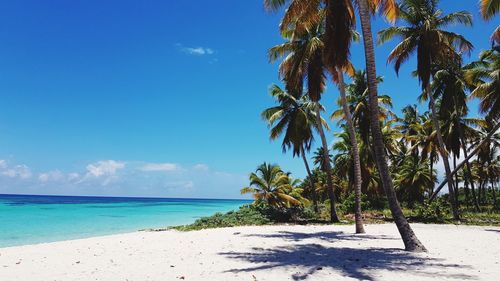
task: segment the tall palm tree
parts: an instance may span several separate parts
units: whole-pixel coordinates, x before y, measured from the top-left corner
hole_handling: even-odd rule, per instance
[[[278,105],[265,109],[261,114],[262,118],[267,122],[270,129],[270,139],[274,140],[283,135],[282,145],[283,153],[292,147],[293,156],[298,156],[302,157],[307,173],[311,180],[310,181],[313,202],[316,213],[318,211],[317,200],[314,181],[305,153],[310,150],[313,139],[313,130],[317,125],[314,110],[315,105],[309,101],[308,96],[302,96],[301,90],[290,93],[286,92],[276,85],[272,85],[269,92],[276,101]]]
[[[269,56],[272,61],[285,56],[280,66],[280,74],[290,87],[297,89],[301,89],[305,78],[307,81],[307,93],[311,101],[316,104],[315,110],[316,114],[317,124],[316,128],[320,137],[324,153],[328,153],[328,145],[324,129],[324,125],[321,121],[321,110],[322,108],[320,104],[321,96],[324,91],[326,79],[323,61],[323,53],[324,45],[322,40],[323,26],[320,22],[304,31],[298,31],[294,29],[287,29],[282,32],[282,35],[287,42],[269,49]],[[332,179],[331,165],[328,161],[326,164],[327,182],[330,198],[330,213],[332,222],[339,222],[336,210],[336,201]],[[301,24],[296,24],[294,27],[300,28]]]
[[[431,93],[431,84],[432,66],[447,61],[460,61],[460,55],[455,51],[456,46],[460,52],[469,52],[472,48],[472,44],[462,36],[458,34],[444,30],[443,28],[454,23],[460,23],[466,25],[472,25],[472,16],[466,11],[453,13],[443,16],[441,11],[437,7],[438,0],[403,0],[399,8],[399,18],[409,25],[390,27],[379,32],[379,43],[383,43],[395,37],[402,38],[401,42],[391,51],[388,58],[388,62],[393,63],[396,71],[398,74],[401,64],[408,60],[413,53],[417,52],[417,73],[423,89],[427,95],[432,114],[433,121],[439,146],[439,151],[445,167],[445,172],[447,180],[454,219],[459,220],[459,215],[458,208],[455,195],[448,156],[443,139],[434,97]]]
[[[348,106],[343,75],[342,71],[337,71],[338,82],[340,91],[340,95],[342,102],[342,106],[344,114],[350,141],[351,141],[351,152],[353,161],[354,175],[353,183],[354,181],[355,199],[355,233],[365,233],[362,220],[361,205],[361,187],[362,183],[361,166],[357,137],[354,126],[350,110]]]
[[[472,118],[466,118],[468,113],[467,98],[467,92],[468,84],[464,76],[465,70],[459,64],[447,63],[439,70],[434,75],[430,88],[434,96],[441,97],[441,105],[439,109],[439,114],[443,123],[443,131],[445,142],[447,149],[453,153],[454,157],[454,167],[456,159],[460,157],[461,149],[466,159],[468,156],[467,141],[473,138],[477,138],[477,131],[472,126],[477,126],[482,123],[482,119]],[[470,182],[472,190],[473,202],[477,202],[475,198],[475,187],[473,181],[468,181],[466,177],[464,182],[466,189]],[[466,175],[471,179],[471,167],[469,161],[465,159],[466,167]],[[474,204],[477,211],[479,211],[479,206]],[[458,183],[454,186],[458,189]],[[458,193],[454,195],[458,198]]]
[[[369,97],[370,113],[372,117],[370,124],[376,161],[382,184],[388,200],[392,215],[405,245],[405,250],[410,251],[419,252],[426,251],[426,249],[416,236],[403,213],[396,196],[394,189],[393,180],[390,174],[384,147],[382,134],[379,122],[379,115],[378,95],[374,45],[371,24],[371,15],[378,10],[390,21],[394,21],[398,13],[397,5],[395,0],[356,0],[360,17],[364,47]]]
[[[291,205],[299,205],[300,201],[289,194],[293,191],[294,185],[294,181],[290,178],[288,173],[283,172],[279,165],[265,163],[259,165],[255,172],[251,173],[249,177],[250,182],[250,186],[241,189],[242,194],[252,193],[256,203],[261,203],[263,202],[271,206],[279,208],[285,208]]]

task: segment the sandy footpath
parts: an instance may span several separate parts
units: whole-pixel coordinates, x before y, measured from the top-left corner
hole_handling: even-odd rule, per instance
[[[18,247],[0,248],[0,281],[20,280],[24,281],[83,280],[132,280],[136,281],[155,280],[246,280],[250,281],[307,280],[500,280],[500,228],[467,226],[413,224],[414,230],[430,252],[423,254],[410,254],[401,250],[403,246],[394,224],[366,225],[367,235],[353,235],[354,226],[270,226],[229,228],[187,232],[168,231],[162,232],[140,232]]]

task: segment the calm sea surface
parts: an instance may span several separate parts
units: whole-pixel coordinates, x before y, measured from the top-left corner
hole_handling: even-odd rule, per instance
[[[63,196],[11,195],[0,195],[0,247],[30,244],[88,237],[129,232],[142,229],[168,226],[191,223],[199,217],[211,215],[217,212],[225,212],[236,209],[240,206],[249,202],[245,200],[193,199],[97,197]]]

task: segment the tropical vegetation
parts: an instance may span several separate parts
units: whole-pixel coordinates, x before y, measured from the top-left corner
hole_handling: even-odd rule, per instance
[[[490,50],[483,50],[477,59],[468,57],[475,46],[466,37],[449,29],[450,25],[473,26],[471,11],[461,11],[444,14],[437,0],[264,0],[265,7],[271,11],[284,11],[278,29],[284,43],[270,47],[268,55],[271,62],[279,61],[279,81],[268,90],[276,103],[260,112],[269,129],[270,140],[280,140],[283,152],[302,159],[306,177],[298,181],[276,164],[262,163],[249,177],[249,185],[240,191],[251,194],[255,201],[223,220],[229,220],[240,212],[256,212],[266,218],[252,222],[256,224],[281,221],[320,222],[355,222],[355,233],[364,233],[363,222],[394,221],[407,251],[427,251],[408,223],[413,221],[488,224],[500,225],[500,204],[497,197],[500,178],[500,28],[492,32]],[[393,109],[392,97],[394,93],[379,94],[378,87],[387,79],[396,79],[401,66],[414,57],[417,63],[414,75],[421,85],[421,95],[408,97],[411,103],[398,112]],[[395,68],[395,75],[384,78],[377,76],[375,50],[371,21],[377,15],[384,17],[389,26],[378,31],[376,41],[379,45],[394,40],[396,44],[385,60]],[[481,0],[476,8],[485,20],[491,20],[500,10],[500,0]],[[365,54],[365,65],[353,65],[350,59],[350,46],[361,37]],[[327,104],[322,98],[329,82],[340,91],[337,104]],[[356,32],[358,18],[360,22],[360,33]],[[327,143],[327,136],[333,137],[333,143]],[[319,146],[313,149],[316,138]],[[328,118],[335,122],[329,125]]]

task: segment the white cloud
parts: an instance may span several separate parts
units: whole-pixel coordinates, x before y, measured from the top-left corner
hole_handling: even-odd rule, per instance
[[[184,52],[191,55],[210,55],[214,53],[214,51],[213,50],[209,48],[197,47],[194,48],[190,47],[184,47],[186,48],[182,48],[183,52]]]
[[[205,171],[205,172],[209,170],[209,169],[208,165],[204,164],[197,164],[193,166],[193,169],[199,171]]]
[[[69,173],[67,177],[68,180],[71,181],[77,180],[80,176],[78,173]]]
[[[180,51],[189,55],[194,55],[198,56],[211,55],[215,53],[216,52],[212,49],[207,47],[185,47],[181,44],[176,44]]]
[[[171,163],[148,163],[139,168],[139,170],[144,171],[148,171],[146,172],[153,171],[174,171],[179,169],[179,167],[177,164]]]
[[[7,164],[6,160],[0,160],[0,169],[4,169],[7,168]]]
[[[58,170],[53,170],[55,171],[51,171],[44,173],[40,173],[38,177],[38,180],[43,183],[46,183],[50,181],[60,181],[65,179],[65,174]]]
[[[87,175],[96,177],[107,176],[115,175],[117,171],[117,170],[122,169],[125,167],[125,162],[123,162],[112,160],[105,160],[103,161],[99,161],[95,163],[87,165],[86,170],[87,168]]]
[[[29,167],[25,165],[16,165],[15,167],[2,171],[2,175],[3,175],[10,178],[14,178],[27,179],[31,178],[32,174],[32,173]],[[3,168],[7,168],[6,164],[4,164]]]

